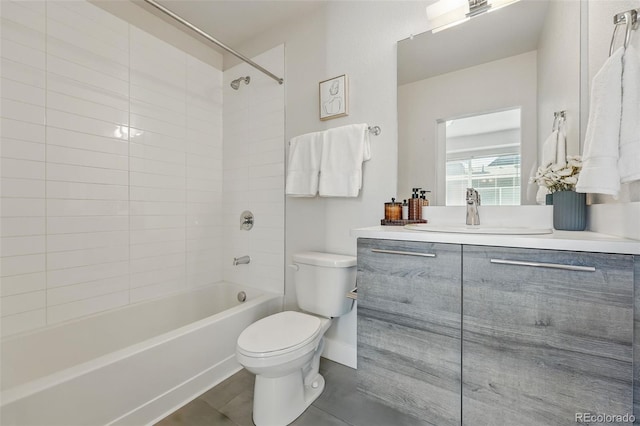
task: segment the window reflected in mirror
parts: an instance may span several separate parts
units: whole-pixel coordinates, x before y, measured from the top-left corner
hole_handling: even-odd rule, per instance
[[[482,205],[521,205],[521,108],[514,108],[509,110],[487,113],[482,113],[465,117],[438,121],[439,134],[443,136],[440,144],[443,148],[438,151],[445,154],[442,159],[446,165],[445,189],[447,206],[457,206],[464,205],[466,188],[474,188],[480,193]]]

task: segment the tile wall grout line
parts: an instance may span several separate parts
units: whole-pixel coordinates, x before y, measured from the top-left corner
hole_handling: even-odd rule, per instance
[[[188,156],[187,151],[188,137],[187,133],[188,123],[188,108],[187,103],[188,81],[189,79],[188,74],[189,70],[188,63],[188,55],[185,51],[184,62],[185,67],[184,94],[184,119],[183,128],[184,132],[183,137],[184,163],[184,204],[185,208],[184,225],[184,240],[185,244],[184,259],[184,281],[183,290],[189,288],[188,281],[188,218],[189,203],[188,200]]]
[[[131,154],[131,74],[132,63],[131,52],[132,39],[131,34],[131,23],[127,23],[128,74],[128,121],[127,126],[128,130],[127,135],[127,163],[128,179],[127,190],[128,194],[127,205],[127,238],[128,242],[127,273],[127,285],[128,305],[131,304],[131,234]]]
[[[48,272],[49,268],[48,261],[48,238],[49,234],[48,223],[48,206],[47,173],[48,169],[47,165],[48,161],[48,139],[47,135],[48,117],[48,46],[49,37],[48,30],[48,16],[49,2],[45,2],[45,10],[44,25],[45,35],[44,39],[45,43],[44,60],[45,69],[44,76],[45,79],[44,84],[45,108],[44,109],[44,134],[45,146],[44,169],[44,209],[45,253],[44,271],[45,291],[45,304],[44,308],[45,314],[45,325],[49,324],[48,316],[49,310],[49,306],[48,293],[49,287]]]

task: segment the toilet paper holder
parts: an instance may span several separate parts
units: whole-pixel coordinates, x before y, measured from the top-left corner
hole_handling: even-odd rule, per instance
[[[353,300],[357,300],[357,287],[356,287],[350,291],[351,292],[346,293],[346,297]]]

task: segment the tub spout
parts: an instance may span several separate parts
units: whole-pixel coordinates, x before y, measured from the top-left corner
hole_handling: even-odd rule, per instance
[[[249,264],[251,260],[250,256],[246,255],[244,256],[238,257],[234,257],[233,261],[233,265],[236,266],[242,264]]]

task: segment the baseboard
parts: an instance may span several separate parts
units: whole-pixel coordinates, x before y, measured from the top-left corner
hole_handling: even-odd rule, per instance
[[[237,372],[242,368],[238,363],[233,355],[208,369],[175,387],[169,391],[133,410],[121,417],[109,423],[109,426],[129,426],[150,425],[154,424],[191,401],[214,386],[220,383]]]
[[[357,349],[355,346],[349,345],[339,341],[325,337],[325,347],[322,356],[328,359],[352,368],[357,368]]]

